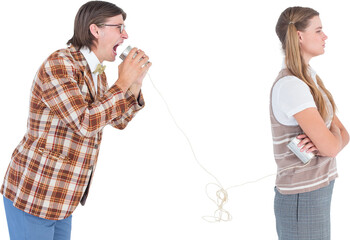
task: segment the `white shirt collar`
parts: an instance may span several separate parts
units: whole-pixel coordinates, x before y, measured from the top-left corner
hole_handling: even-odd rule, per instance
[[[97,73],[93,74],[98,64],[100,64],[100,63],[97,57],[93,51],[91,51],[86,47],[82,47],[80,50],[81,54],[82,53],[86,60],[90,68],[91,72],[91,74],[95,75],[99,74]]]

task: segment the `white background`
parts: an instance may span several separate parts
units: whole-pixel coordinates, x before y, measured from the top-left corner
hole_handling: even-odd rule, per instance
[[[282,60],[281,47],[274,30],[279,15],[286,7],[298,5],[312,7],[320,12],[324,30],[328,37],[325,54],[311,61],[311,65],[318,73],[334,96],[339,110],[338,115],[345,126],[350,126],[349,95],[349,73],[350,34],[347,1],[248,0],[242,1],[191,1],[121,0],[114,2],[128,13],[126,23],[129,40],[119,49],[119,53],[129,44],[144,49],[153,63],[150,73],[154,82],[167,100],[175,117],[190,139],[201,163],[227,187],[263,177],[276,171],[273,157],[268,107],[270,88],[281,67]],[[194,160],[188,143],[172,121],[163,102],[147,78],[143,88],[146,106],[123,132],[106,126],[97,169],[86,206],[77,208],[73,215],[72,239],[170,239],[277,239],[273,209],[274,187],[274,176],[256,183],[229,190],[229,202],[224,206],[232,215],[232,222],[207,223],[200,217],[213,214],[215,206],[207,197],[204,189],[206,184],[214,181]],[[55,50],[62,48],[72,35],[75,14],[85,1],[7,1],[2,3],[0,19],[1,25],[1,95],[0,179],[4,176],[12,152],[25,133],[32,79],[44,59]],[[348,222],[350,196],[349,192],[350,170],[348,146],[338,156],[339,177],[336,181],[332,205],[332,239],[349,239]],[[107,75],[110,86],[117,78],[118,60],[107,65]],[[6,220],[4,210],[0,205],[0,239],[8,239]]]

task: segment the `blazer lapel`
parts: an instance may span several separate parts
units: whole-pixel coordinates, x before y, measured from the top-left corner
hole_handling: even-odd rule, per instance
[[[89,67],[87,62],[82,53],[73,46],[70,46],[69,48],[71,52],[72,55],[76,61],[77,65],[78,64],[83,75],[84,80],[87,86],[92,102],[95,101],[96,97],[96,92],[92,76],[91,71]]]
[[[86,60],[85,63],[86,61],[86,66],[84,72],[84,78],[86,85],[87,85],[90,92],[91,98],[92,96],[93,102],[96,98],[96,93],[94,84],[91,72],[89,66],[88,67]]]
[[[106,79],[106,75],[104,72],[102,75],[102,85],[103,95],[108,89],[108,84]]]
[[[98,79],[97,84],[98,84],[97,89],[97,93],[99,98],[103,96],[105,92],[106,90],[107,92],[108,86],[106,79],[106,76],[104,72],[103,73],[98,75]]]

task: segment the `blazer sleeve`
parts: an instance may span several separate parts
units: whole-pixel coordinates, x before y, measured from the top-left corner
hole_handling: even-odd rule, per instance
[[[41,96],[42,100],[58,117],[61,120],[73,131],[80,136],[89,137],[95,136],[102,128],[111,123],[112,119],[120,118],[124,113],[129,111],[129,106],[122,90],[115,84],[110,87],[100,99],[90,104],[87,103],[79,88],[78,81],[82,81],[77,73],[81,71],[75,67],[74,60],[67,56],[63,55],[49,57],[39,70],[37,79],[41,92]]]
[[[127,111],[126,111],[119,117],[112,120],[111,125],[115,128],[120,129],[124,129],[127,125],[133,118],[139,110],[140,110],[145,106],[144,99],[141,91],[137,100],[136,98],[130,90],[129,90],[125,93],[125,97],[127,106]]]

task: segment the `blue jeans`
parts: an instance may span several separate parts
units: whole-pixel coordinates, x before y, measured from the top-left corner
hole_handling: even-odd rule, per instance
[[[72,216],[65,219],[59,220],[50,220],[37,217],[27,213],[13,206],[13,202],[8,199],[4,197],[3,198],[10,237],[11,240],[70,240]]]

